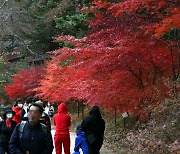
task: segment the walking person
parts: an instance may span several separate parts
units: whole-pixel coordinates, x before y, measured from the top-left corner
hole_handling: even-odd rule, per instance
[[[45,124],[50,131],[51,131],[51,123],[49,115],[44,111],[43,111],[40,121],[41,123]],[[43,108],[44,106],[43,101],[42,103],[39,99],[38,101],[35,102],[39,103],[38,102],[43,104]]]
[[[39,122],[42,115],[43,109],[43,104],[39,102],[34,102],[30,107],[28,113],[28,121],[22,121],[20,125],[19,123],[15,128],[10,139],[9,144],[9,148],[10,154],[52,154],[53,149],[53,145],[52,136],[50,131],[47,127],[47,126]]]
[[[49,101],[48,103],[45,107],[45,111],[44,111],[47,115],[48,113],[48,115],[50,118],[51,120],[53,118],[54,112],[54,108],[50,103]]]
[[[62,152],[62,146],[63,144],[64,152],[66,154],[70,154],[70,137],[69,128],[71,124],[71,118],[67,113],[67,108],[65,104],[63,103],[61,103],[58,107],[58,113],[54,115],[54,124],[56,128],[56,130],[54,138],[56,153],[57,154],[61,154]]]
[[[14,104],[12,108],[12,109],[15,113],[15,116],[13,116],[13,120],[17,123],[20,123],[21,121],[20,115],[23,105],[22,101],[19,97]]]
[[[50,118],[52,118],[54,114],[54,108],[51,104],[49,110],[48,114]]]
[[[9,154],[8,145],[11,135],[17,123],[14,121],[12,119],[15,114],[15,112],[9,107],[8,107],[4,110],[3,115],[3,119],[0,123],[0,154],[5,154],[5,153]]]
[[[103,143],[104,135],[105,126],[105,122],[102,118],[99,107],[98,106],[94,106],[90,109],[89,114],[89,116],[84,120],[83,121],[81,125],[82,129],[85,133],[85,135],[88,145],[88,153],[91,154],[99,154],[99,152]]]
[[[35,98],[31,96],[27,98],[24,104],[20,114],[21,121],[27,121],[28,119],[28,112],[29,108],[34,101]]]
[[[34,103],[42,104],[44,108],[43,102],[40,100],[39,100],[36,98],[29,96],[31,97],[28,97],[21,112],[20,116],[22,121],[27,121],[28,119],[28,114],[29,108],[33,102]],[[48,113],[47,115],[43,109],[42,117],[41,115],[40,122],[44,124],[48,127],[49,130],[51,130],[51,124],[50,119],[48,115]]]
[[[78,125],[76,129],[76,135],[77,135],[75,139],[75,143],[74,152],[73,154],[80,154],[79,150],[82,149],[83,154],[88,154],[88,144],[87,144],[85,136],[83,131],[82,130],[81,125]]]

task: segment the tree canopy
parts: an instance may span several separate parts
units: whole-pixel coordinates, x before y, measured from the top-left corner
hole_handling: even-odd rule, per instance
[[[178,1],[152,0],[142,1],[144,0],[126,0],[118,2],[110,2],[103,0],[95,0],[81,10],[86,14],[92,13],[94,17],[88,20],[89,28],[90,33],[84,37],[80,39],[67,35],[62,35],[55,38],[55,42],[65,42],[73,44],[71,48],[65,47],[52,52],[53,56],[52,60],[46,63],[47,74],[40,80],[38,88],[34,89],[36,93],[35,95],[49,101],[54,102],[67,101],[72,98],[85,100],[86,104],[91,106],[96,104],[110,110],[116,109],[122,112],[126,111],[144,116],[154,108],[160,101],[169,96],[173,89],[169,84],[170,81],[176,83],[179,77],[180,61],[179,38],[179,19],[180,13],[178,6]]]

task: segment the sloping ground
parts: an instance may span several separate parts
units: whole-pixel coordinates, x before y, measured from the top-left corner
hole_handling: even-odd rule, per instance
[[[130,131],[119,128],[115,130],[106,130],[105,144],[103,145],[107,148],[112,149],[118,154],[126,153],[141,154],[150,154],[154,153],[161,154],[169,154],[174,153],[172,154],[180,153],[180,104],[178,100],[173,100],[167,99],[167,100],[159,105],[153,112],[151,118],[151,120],[145,124],[143,124],[137,129],[139,130],[130,130]]]

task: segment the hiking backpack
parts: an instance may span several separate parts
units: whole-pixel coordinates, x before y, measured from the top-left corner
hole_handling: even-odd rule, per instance
[[[18,131],[19,131],[19,138],[21,139],[24,129],[25,125],[26,125],[27,121],[22,121],[20,124]],[[41,124],[41,128],[42,128],[44,134],[47,134],[47,128],[45,124],[39,123]]]

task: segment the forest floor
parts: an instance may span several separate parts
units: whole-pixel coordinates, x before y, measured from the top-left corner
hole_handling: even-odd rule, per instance
[[[126,130],[119,127],[119,128],[114,129],[111,124],[107,124],[105,136],[104,145],[105,148],[113,150],[115,153],[120,154],[131,153],[136,154],[150,154],[154,153],[161,154],[176,154],[180,153],[180,104],[178,100],[167,99],[167,100],[161,103],[151,114],[150,120],[145,123],[142,123],[138,128],[134,129],[128,129]]]
[[[114,126],[114,122],[112,118],[108,120],[103,117],[106,122],[106,126],[104,142],[101,154],[153,154],[151,153],[158,154],[176,154],[180,153],[180,104],[178,100],[167,99],[160,104],[157,108],[152,111],[150,118],[150,120],[140,124],[138,127],[124,128],[118,122],[116,127]],[[80,123],[79,119],[73,117],[73,121],[71,128],[74,129],[76,124]]]

